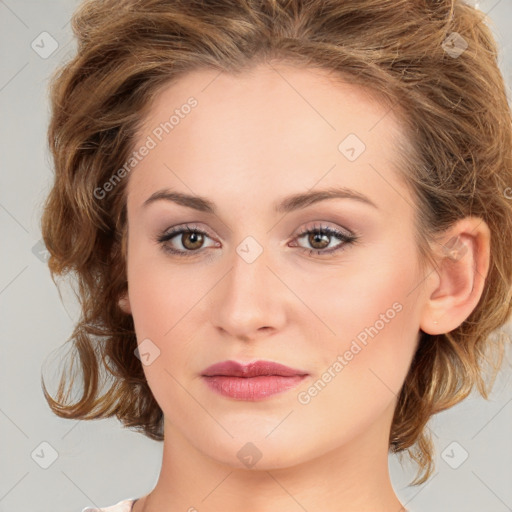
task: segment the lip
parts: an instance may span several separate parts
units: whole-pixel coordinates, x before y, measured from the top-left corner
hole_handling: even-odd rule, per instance
[[[212,365],[202,372],[203,379],[211,390],[221,395],[239,400],[253,401],[262,400],[295,387],[308,376],[307,372],[269,361],[258,361],[244,365],[235,361],[226,361]]]
[[[263,376],[275,376],[290,377],[299,375],[302,376],[307,375],[307,372],[270,361],[259,360],[245,365],[236,361],[229,360],[212,365],[205,369],[202,373],[203,376],[220,376],[243,377],[249,378]]]

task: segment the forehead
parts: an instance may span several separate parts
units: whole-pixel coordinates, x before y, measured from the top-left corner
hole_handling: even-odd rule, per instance
[[[302,125],[310,122],[313,128],[304,132],[309,136],[318,125],[335,133],[350,127],[362,137],[387,117],[385,131],[398,131],[398,124],[390,112],[390,108],[370,90],[344,81],[342,76],[321,68],[304,68],[280,63],[266,65],[262,64],[236,74],[207,69],[198,69],[187,73],[161,89],[153,101],[144,121],[143,133],[148,133],[162,122],[168,120],[175,110],[179,111],[192,96],[199,104],[190,113],[203,112],[202,116],[195,115],[194,128],[199,136],[203,129],[209,129],[209,136],[214,135],[211,129],[213,124],[224,131],[234,127],[239,130],[242,125],[251,125],[252,130],[268,133],[282,127],[284,122],[288,133],[294,128],[288,121],[300,121]],[[188,125],[184,120],[181,115],[179,125]],[[173,136],[180,130],[173,130]]]
[[[130,175],[129,194],[141,198],[159,187],[175,187],[209,196],[213,190],[221,196],[223,191],[226,196],[239,192],[266,193],[274,189],[296,191],[301,188],[310,188],[321,181],[322,186],[341,185],[361,189],[362,180],[369,195],[378,195],[386,180],[397,180],[393,175],[397,159],[397,140],[404,137],[397,119],[389,107],[361,88],[350,84],[322,69],[305,69],[282,64],[278,65],[261,65],[238,75],[203,69],[190,72],[162,89],[153,102],[134,145],[135,150],[151,137],[154,147]]]

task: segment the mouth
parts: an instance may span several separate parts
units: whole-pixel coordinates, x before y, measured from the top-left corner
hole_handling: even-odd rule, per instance
[[[239,400],[245,400],[252,401],[261,400],[294,388],[309,375],[307,372],[269,361],[257,361],[246,365],[233,361],[226,361],[210,366],[203,371],[202,377],[211,390],[221,395]]]

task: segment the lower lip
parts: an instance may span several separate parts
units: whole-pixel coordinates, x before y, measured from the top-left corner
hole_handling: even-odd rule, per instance
[[[297,386],[307,375],[297,375],[293,376],[265,376],[249,377],[215,376],[202,376],[209,387],[214,391],[222,395],[236,399],[254,401],[263,399],[288,390]]]

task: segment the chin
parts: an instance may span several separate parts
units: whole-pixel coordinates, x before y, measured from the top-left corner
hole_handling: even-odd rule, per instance
[[[247,435],[236,435],[234,439],[230,439],[229,442],[216,444],[216,448],[212,451],[212,439],[208,438],[208,443],[204,448],[204,453],[220,463],[239,469],[251,471],[265,471],[288,468],[303,463],[307,458],[307,453],[296,448],[304,446],[300,439],[295,439],[288,437],[286,441],[282,436],[276,435],[273,439],[267,438],[260,433],[256,437],[247,432]],[[312,451],[316,452],[314,446]]]

